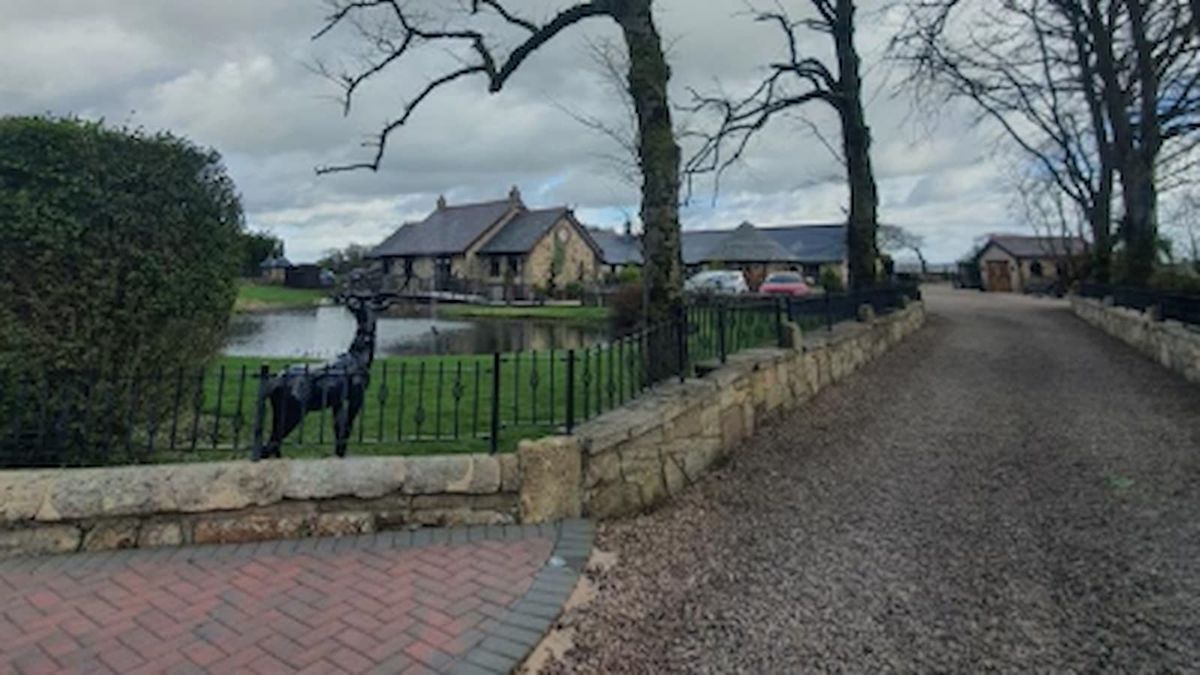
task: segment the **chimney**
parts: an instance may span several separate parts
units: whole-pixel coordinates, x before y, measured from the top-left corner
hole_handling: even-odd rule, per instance
[[[633,234],[633,228],[631,220],[627,219],[624,226],[624,233],[626,238],[632,238]]]
[[[509,196],[510,201],[514,203],[521,203],[521,194],[519,188],[515,185],[513,185],[510,191]]]
[[[439,195],[437,202],[437,210],[443,210],[447,207],[447,203],[446,199],[444,195]]]

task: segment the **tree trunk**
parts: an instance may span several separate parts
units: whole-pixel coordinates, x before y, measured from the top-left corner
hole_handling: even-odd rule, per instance
[[[838,109],[841,120],[844,152],[850,193],[850,204],[847,232],[848,262],[851,289],[869,288],[876,282],[878,251],[876,239],[878,195],[870,158],[871,135],[865,119],[861,96],[860,61],[854,45],[854,0],[838,0],[836,22],[833,32],[840,79]]]
[[[1123,281],[1136,286],[1145,286],[1152,276],[1157,255],[1156,241],[1157,227],[1157,191],[1155,183],[1154,159],[1147,159],[1143,153],[1135,153],[1125,164],[1122,175],[1124,215],[1125,265]]]
[[[1110,283],[1112,275],[1112,253],[1113,245],[1111,233],[1112,213],[1113,176],[1112,161],[1104,155],[1111,155],[1110,151],[1101,150],[1101,172],[1100,185],[1095,196],[1096,201],[1089,216],[1093,239],[1093,267],[1092,275],[1099,283]]]
[[[1152,48],[1145,32],[1144,7],[1138,2],[1128,2],[1129,19],[1126,23],[1135,47],[1137,90],[1139,98],[1137,114],[1131,111],[1133,102],[1118,77],[1118,59],[1114,50],[1113,32],[1116,28],[1106,21],[1098,0],[1089,0],[1088,26],[1096,46],[1096,68],[1104,85],[1103,96],[1111,126],[1114,166],[1120,173],[1123,212],[1120,236],[1125,244],[1123,268],[1120,281],[1135,285],[1145,285],[1152,275],[1156,256],[1155,242],[1157,235],[1157,192],[1155,184],[1155,164],[1162,141],[1155,108],[1158,98],[1158,84],[1153,62]]]
[[[679,177],[681,153],[675,139],[668,93],[670,72],[653,19],[652,0],[615,0],[613,14],[622,30],[629,53],[628,87],[638,120],[637,150],[643,183],[640,215],[643,223],[643,297],[644,327],[660,326],[682,315],[683,270],[679,216]],[[656,381],[677,373],[680,363],[687,359],[678,352],[683,341],[670,330],[659,330],[647,354],[646,371]]]
[[[643,276],[645,320],[648,326],[671,318],[673,308],[681,303],[683,279],[679,219],[679,186],[680,150],[675,140],[668,91],[670,72],[652,16],[651,0],[626,0],[617,3],[613,14],[623,32],[629,54],[628,86],[638,120],[638,154],[643,183],[640,215],[643,222]]]

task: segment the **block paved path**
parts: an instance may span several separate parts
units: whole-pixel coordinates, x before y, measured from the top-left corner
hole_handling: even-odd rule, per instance
[[[559,672],[629,673],[979,673],[1199,672],[1200,668],[1200,389],[1075,317],[1063,301],[930,288],[928,325],[888,353],[784,419],[763,428],[729,463],[662,509],[641,519],[602,524],[596,547],[616,554],[617,564],[600,577],[598,600],[564,618],[576,631],[576,648]]]
[[[583,520],[554,525],[431,529],[323,539],[83,554],[0,561],[0,673],[263,673],[505,673],[519,663],[546,631],[573,587],[591,546],[592,526]]]

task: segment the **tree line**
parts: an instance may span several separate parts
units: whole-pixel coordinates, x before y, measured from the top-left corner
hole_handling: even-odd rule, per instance
[[[879,4],[905,16],[888,55],[907,70],[903,86],[927,100],[963,99],[1001,127],[1016,147],[1029,156],[1029,174],[1046,200],[1067,200],[1072,208],[1061,211],[1065,225],[1076,218],[1088,224],[1093,244],[1092,276],[1144,285],[1153,273],[1157,247],[1159,196],[1165,184],[1190,169],[1197,126],[1197,30],[1200,2],[1174,0],[897,0]],[[771,3],[748,18],[778,27],[781,55],[765,65],[763,82],[741,97],[693,92],[686,102],[670,101],[670,68],[656,21],[654,0],[593,0],[571,3],[541,21],[529,17],[505,0],[472,0],[452,10],[437,2],[414,3],[397,0],[332,0],[330,13],[316,38],[344,29],[357,36],[357,69],[319,68],[340,86],[347,114],[363,87],[383,72],[407,67],[424,47],[442,48],[456,55],[455,65],[430,76],[373,138],[371,155],[362,162],[320,168],[320,172],[381,168],[390,138],[444,88],[464,80],[481,80],[481,93],[497,93],[538,50],[586,22],[612,22],[620,31],[626,53],[624,78],[636,125],[634,146],[640,180],[646,290],[645,321],[665,318],[680,299],[682,283],[679,209],[694,176],[724,173],[747,154],[750,140],[773,120],[808,105],[827,106],[837,114],[841,141],[838,153],[848,185],[847,246],[851,287],[864,289],[878,282],[879,198],[871,157],[872,137],[863,102],[861,60],[855,40],[860,0],[800,0]],[[712,124],[688,131],[684,140],[671,123],[674,111],[705,113]],[[832,60],[808,52],[806,35],[824,36],[832,47]],[[695,140],[695,152],[684,158],[680,141]],[[512,44],[500,39],[507,29]]]

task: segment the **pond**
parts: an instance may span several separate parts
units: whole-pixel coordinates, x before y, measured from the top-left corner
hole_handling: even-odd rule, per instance
[[[475,354],[516,351],[577,349],[603,342],[609,338],[609,329],[606,323],[492,319],[440,319],[433,315],[401,318],[383,317],[378,320],[376,356]],[[230,323],[224,353],[231,356],[329,359],[346,350],[357,328],[353,317],[344,307],[323,306],[318,308],[234,315]]]

